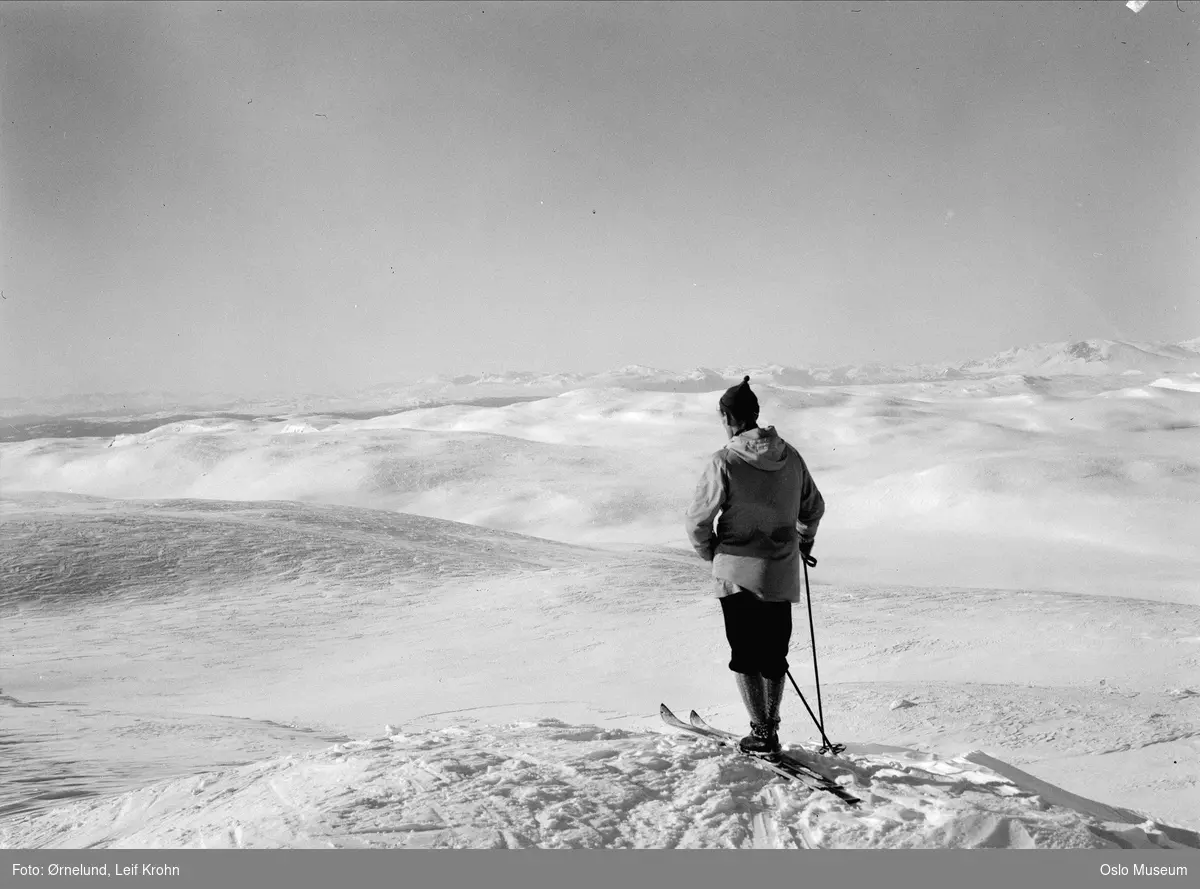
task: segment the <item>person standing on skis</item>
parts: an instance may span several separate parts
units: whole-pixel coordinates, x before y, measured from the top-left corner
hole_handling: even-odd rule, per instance
[[[809,556],[826,505],[801,455],[771,427],[758,427],[759,403],[746,378],[721,396],[718,408],[729,442],[708,460],[686,518],[687,535],[700,557],[712,563],[715,592],[720,601],[731,658],[729,665],[750,718],[751,733],[740,741],[745,753],[771,756],[781,752],[778,731],[792,624],[791,604],[800,602],[800,558]]]

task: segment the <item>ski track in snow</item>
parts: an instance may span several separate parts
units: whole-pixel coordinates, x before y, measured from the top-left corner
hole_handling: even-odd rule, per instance
[[[704,454],[719,446],[708,395],[595,390],[497,407],[440,406],[376,419],[203,419],[106,439],[42,439],[0,445],[0,726],[0,846],[869,847],[1200,847],[1200,612],[1196,438],[1200,394],[1180,386],[1008,377],[985,381],[813,390],[763,389],[764,415],[803,450],[831,504],[813,579],[825,720],[850,750],[836,768],[865,803],[858,813],[703,742],[665,733],[655,716],[660,699],[735,730],[744,726],[704,565],[678,546],[678,516]],[[784,707],[784,743],[813,745],[812,726],[791,691]],[[801,618],[792,643],[792,669],[812,703],[808,635]]]

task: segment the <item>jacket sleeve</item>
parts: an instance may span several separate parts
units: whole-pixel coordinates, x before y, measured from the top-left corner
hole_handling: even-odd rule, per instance
[[[713,522],[726,499],[728,487],[727,478],[723,462],[718,455],[714,455],[706,467],[696,488],[693,500],[686,514],[686,529],[689,540],[699,555],[706,561],[712,561],[715,555],[716,537],[713,527]]]
[[[800,543],[811,543],[815,538],[820,521],[825,511],[825,502],[803,459],[796,453],[800,460],[801,476],[801,499],[797,517],[797,529],[800,534]]]

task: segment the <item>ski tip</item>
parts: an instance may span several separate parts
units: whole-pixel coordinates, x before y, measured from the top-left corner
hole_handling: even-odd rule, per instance
[[[669,709],[665,703],[660,703],[660,707],[659,709],[660,715],[667,715],[674,716],[673,712]]]

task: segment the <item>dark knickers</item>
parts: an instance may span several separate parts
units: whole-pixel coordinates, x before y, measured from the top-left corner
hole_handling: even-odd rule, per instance
[[[781,679],[789,668],[787,657],[792,629],[791,602],[764,602],[747,590],[719,599],[723,612],[726,634],[731,650],[730,670],[739,673],[760,674],[769,679]]]

